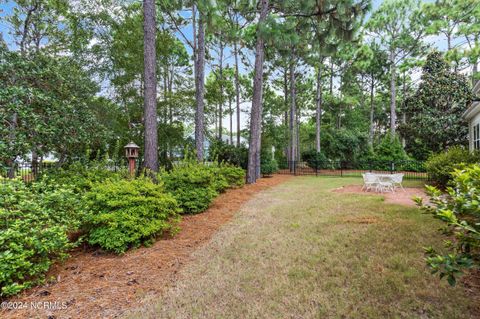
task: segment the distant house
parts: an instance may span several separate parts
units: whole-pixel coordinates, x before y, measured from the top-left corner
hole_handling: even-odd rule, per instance
[[[466,120],[467,120],[469,128],[469,148],[471,151],[476,150],[480,150],[480,80],[476,82],[473,90],[474,98],[470,106],[463,115]]]
[[[213,141],[217,139],[216,137],[212,137],[205,134],[204,137],[204,157],[208,157],[209,148]],[[225,134],[222,134],[221,138],[224,143],[229,144],[230,144],[230,136]],[[240,142],[243,146],[248,144],[248,140],[243,137],[240,137]],[[184,136],[188,139],[194,140],[195,138],[195,133],[191,133]],[[233,145],[236,145],[236,135],[234,135],[233,138]]]

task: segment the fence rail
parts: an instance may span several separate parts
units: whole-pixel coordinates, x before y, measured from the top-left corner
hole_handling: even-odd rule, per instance
[[[361,162],[331,161],[324,161],[320,162],[314,161],[284,161],[279,163],[279,174],[301,175],[330,176],[339,176],[352,177],[359,176],[366,172],[372,172],[388,174],[403,173],[405,179],[428,179],[428,175],[425,170],[423,162],[413,161],[381,161]]]

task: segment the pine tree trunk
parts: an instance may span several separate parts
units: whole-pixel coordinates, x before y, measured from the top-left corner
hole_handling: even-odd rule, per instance
[[[316,152],[319,153],[321,152],[321,130],[322,108],[322,74],[323,62],[323,58],[322,57],[318,70],[317,77],[317,81],[316,104]]]
[[[156,88],[156,46],[155,42],[156,28],[156,9],[154,0],[143,0],[144,8],[144,79],[145,83],[144,98],[144,124],[145,134],[144,138],[145,142],[144,153],[144,167],[154,172],[158,172],[158,142],[157,121],[156,98],[157,93]]]
[[[294,66],[295,56],[295,52],[292,48],[292,55],[290,65],[290,121],[289,125],[290,131],[290,158],[289,160],[293,163],[296,159],[296,153],[297,155],[296,146],[297,142],[296,135],[296,87],[295,64]]]
[[[403,78],[402,97],[402,109],[401,118],[402,124],[406,124],[406,115],[405,111],[406,95],[406,75],[404,71],[403,73]],[[406,146],[406,140],[404,135],[402,133],[401,141],[402,147],[405,148]]]
[[[222,133],[223,108],[224,98],[223,77],[223,63],[224,45],[222,41],[220,41],[220,45],[219,64],[219,70],[220,90],[220,97],[219,112],[218,116],[219,134],[219,140],[222,141]]]
[[[236,105],[236,114],[237,132],[236,136],[237,140],[237,147],[241,146],[240,145],[240,136],[241,138],[240,131],[241,133],[240,124],[240,119],[241,115],[240,110],[240,92],[239,73],[238,52],[238,45],[236,40],[235,39],[234,45],[234,49],[235,69],[235,83]]]
[[[204,143],[204,92],[205,88],[204,84],[205,50],[205,33],[203,15],[199,10],[199,15],[196,46],[197,51],[195,65],[195,86],[196,90],[195,95],[196,102],[195,123],[195,142],[196,146],[197,160],[201,162],[204,158],[204,149],[203,151]]]
[[[370,86],[370,121],[369,138],[368,142],[370,147],[373,147],[374,133],[374,79],[372,75]]]
[[[390,106],[390,132],[392,137],[395,137],[396,133],[396,70],[394,58],[394,53],[392,50],[390,53],[390,57],[389,59],[391,64],[390,67],[390,77],[391,75],[390,82],[390,99],[391,97]]]
[[[230,128],[230,144],[233,145],[233,115],[232,100],[233,99],[229,98],[229,116],[230,122],[229,120]]]
[[[264,40],[259,31],[257,33],[255,56],[255,62],[252,105],[250,127],[250,139],[248,156],[247,179],[247,183],[251,184],[256,182],[257,177],[259,177],[260,165],[259,161],[261,145],[261,132],[262,110],[263,80],[263,68],[265,55]],[[260,0],[260,15],[258,23],[261,24],[265,22],[269,9],[269,0]]]
[[[284,98],[285,108],[284,119],[285,133],[285,137],[287,141],[287,145],[285,149],[285,156],[287,161],[291,160],[290,159],[290,149],[289,128],[289,117],[288,111],[289,107],[288,82],[288,67],[289,66],[285,65],[284,70],[284,84],[283,82],[284,90]]]

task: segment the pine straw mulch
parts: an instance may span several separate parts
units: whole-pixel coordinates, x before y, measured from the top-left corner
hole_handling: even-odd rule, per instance
[[[121,257],[96,250],[79,248],[73,251],[70,258],[65,262],[54,265],[46,277],[53,278],[49,283],[29,290],[7,301],[24,303],[22,310],[0,310],[0,318],[112,318],[117,317],[129,309],[141,306],[142,301],[160,294],[165,286],[174,279],[176,274],[182,266],[189,261],[191,253],[201,245],[208,241],[218,229],[232,218],[242,205],[260,191],[279,184],[292,177],[285,175],[275,175],[274,177],[261,179],[255,184],[236,189],[229,190],[217,198],[208,210],[201,214],[184,216],[180,224],[180,232],[172,238],[159,239],[150,247],[143,247],[129,251]],[[31,303],[43,303],[34,310]],[[55,301],[58,308],[67,309],[55,309]],[[51,302],[47,306],[44,302]]]

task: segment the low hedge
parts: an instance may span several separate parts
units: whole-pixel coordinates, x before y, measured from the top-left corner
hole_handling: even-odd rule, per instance
[[[479,163],[480,161],[480,153],[476,152],[472,152],[460,146],[456,146],[448,149],[447,151],[430,156],[425,165],[426,170],[430,178],[434,183],[437,186],[442,189],[446,188],[452,179],[452,172],[456,169],[464,167],[465,165]]]
[[[182,208],[184,213],[199,213],[207,209],[215,197],[221,192],[228,188],[238,187],[244,185],[244,178],[245,174],[243,169],[227,164],[214,164],[208,165],[189,160],[175,165],[173,170],[161,173],[159,178],[165,183],[166,190],[172,193]]]
[[[92,245],[98,245],[104,249],[123,254],[129,247],[137,247],[143,243],[149,243],[158,235],[166,231],[174,231],[180,208],[174,197],[166,192],[162,184],[156,184],[146,177],[132,180],[112,180],[96,184],[92,188],[85,196],[87,209],[84,221],[84,227],[87,233],[87,242]]]
[[[66,252],[74,246],[68,240],[67,232],[79,226],[76,210],[71,209],[80,203],[71,190],[62,188],[45,192],[39,192],[40,186],[33,188],[26,185],[20,180],[7,180],[2,182],[0,190],[0,296],[7,296],[15,294],[44,280],[44,275],[55,259],[61,259],[67,256]]]
[[[32,183],[26,184],[20,180],[2,180],[0,190],[0,296],[10,296],[43,281],[46,272],[55,260],[66,258],[68,251],[78,243],[69,241],[69,233],[81,234],[80,238],[91,244],[116,253],[123,253],[129,248],[152,242],[159,234],[176,232],[180,213],[198,213],[204,211],[218,194],[228,188],[239,187],[244,184],[244,171],[240,168],[227,164],[206,165],[188,161],[175,166],[172,171],[159,173],[158,184],[147,178],[127,179],[124,172],[116,173],[99,163],[84,167],[76,163],[68,168],[50,172]]]
[[[169,172],[164,172],[160,175],[160,179],[165,183],[166,190],[172,194],[177,200],[184,213],[198,213],[206,210],[215,197],[217,196],[220,189],[225,185],[219,176],[215,176],[214,171],[203,164],[198,164],[192,161],[188,161],[175,165],[173,170]]]

